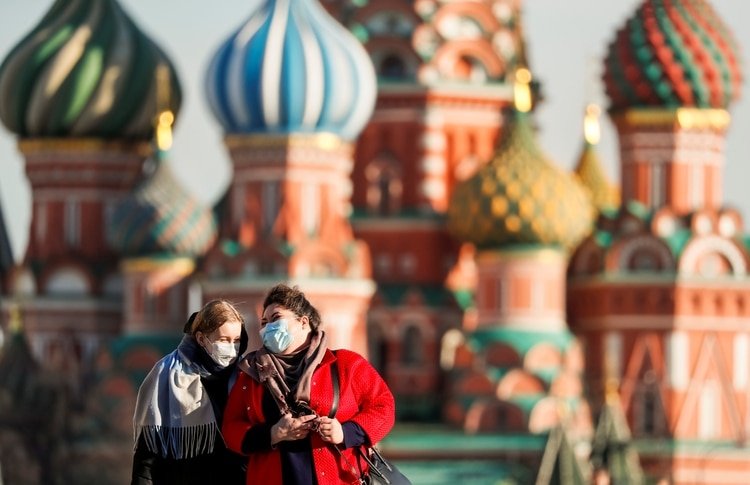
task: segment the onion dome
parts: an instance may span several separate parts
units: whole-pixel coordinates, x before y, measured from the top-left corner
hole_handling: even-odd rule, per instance
[[[593,217],[592,208],[583,188],[570,174],[559,169],[549,162],[538,147],[533,129],[526,113],[516,113],[514,119],[510,120],[495,157],[470,178],[456,186],[448,211],[448,227],[452,234],[462,241],[471,242],[482,249],[511,244],[543,244],[573,247],[590,232]]]
[[[599,107],[592,104],[587,107],[584,125],[585,140],[583,149],[574,172],[578,177],[583,186],[588,189],[592,204],[598,212],[609,211],[617,208],[620,204],[620,196],[619,189],[608,180],[596,149],[600,136],[600,127],[598,119],[600,112]]]
[[[737,46],[732,35],[706,0],[645,0],[633,15],[618,32],[609,49],[605,64],[604,80],[613,111],[634,107],[656,107],[667,108],[690,107],[726,109],[732,100],[739,99],[742,80]]]
[[[367,53],[358,40],[331,17],[316,0],[265,0],[258,3],[247,21],[223,43],[211,61],[207,74],[206,95],[214,114],[227,134],[315,132],[332,132],[347,140],[355,139],[372,115],[376,94],[376,81],[374,69]]]
[[[180,104],[180,88],[174,69],[165,55],[133,22],[115,0],[57,0],[42,20],[11,52],[0,67],[0,118],[9,130],[23,137],[86,137],[150,139],[153,132],[152,122],[156,112],[155,102],[156,90],[155,73],[158,65],[168,65],[172,94],[171,109],[176,112]]]
[[[156,169],[135,190],[116,207],[110,225],[107,229],[109,242],[117,251],[126,256],[142,256],[158,254],[166,254],[184,256],[202,256],[215,242],[217,227],[212,212],[200,204],[182,189],[165,161],[156,161]]]

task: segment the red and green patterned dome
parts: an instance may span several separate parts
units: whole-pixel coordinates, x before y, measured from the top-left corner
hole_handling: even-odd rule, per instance
[[[460,240],[473,243],[479,248],[490,248],[513,244],[537,244],[573,247],[590,232],[593,218],[593,208],[583,188],[571,175],[550,163],[537,144],[533,127],[526,113],[516,113],[509,123],[496,155],[472,177],[456,186],[448,211],[448,227],[452,234]]]
[[[732,35],[706,0],[645,0],[619,31],[609,49],[605,62],[604,82],[611,103],[610,110],[614,112],[637,107],[671,108],[688,107],[725,109],[740,96],[742,77],[737,45]]]

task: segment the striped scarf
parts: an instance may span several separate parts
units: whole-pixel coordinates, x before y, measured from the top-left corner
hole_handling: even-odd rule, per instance
[[[177,459],[190,458],[212,452],[219,429],[209,396],[200,379],[223,369],[218,366],[208,368],[198,362],[198,356],[203,350],[192,336],[185,335],[176,350],[162,358],[147,375],[139,389],[133,421],[136,446],[142,435],[148,450],[165,458],[169,457]]]

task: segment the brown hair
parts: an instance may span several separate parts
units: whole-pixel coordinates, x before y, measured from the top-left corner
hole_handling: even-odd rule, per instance
[[[299,318],[306,316],[308,317],[311,329],[316,332],[321,323],[321,319],[318,310],[308,301],[303,292],[299,290],[297,286],[292,288],[284,284],[278,284],[269,290],[263,302],[263,310],[273,304],[279,305],[293,312]]]
[[[244,319],[232,303],[222,299],[217,299],[208,302],[197,312],[191,317],[192,321],[190,325],[190,334],[194,336],[199,331],[206,335],[211,333],[222,326],[226,321],[235,320],[244,324]]]

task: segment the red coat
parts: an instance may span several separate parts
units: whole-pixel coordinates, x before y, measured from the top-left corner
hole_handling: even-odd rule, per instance
[[[395,422],[395,405],[393,396],[384,381],[366,359],[354,352],[341,349],[334,354],[328,349],[312,377],[310,406],[319,415],[328,415],[331,408],[333,393],[330,364],[336,359],[340,384],[340,400],[336,417],[340,422],[353,421],[363,429],[371,443],[376,443],[385,437]],[[228,448],[241,453],[242,441],[250,427],[265,422],[262,409],[262,397],[266,387],[241,371],[239,376],[230,394],[223,421],[222,431]],[[356,483],[358,476],[333,448],[331,444],[324,442],[317,433],[310,433],[315,474],[319,485],[329,485],[345,483]],[[266,452],[252,452],[248,458],[247,484],[282,484],[280,451],[273,449]],[[357,462],[352,449],[347,449],[342,451],[347,460],[356,467]]]

